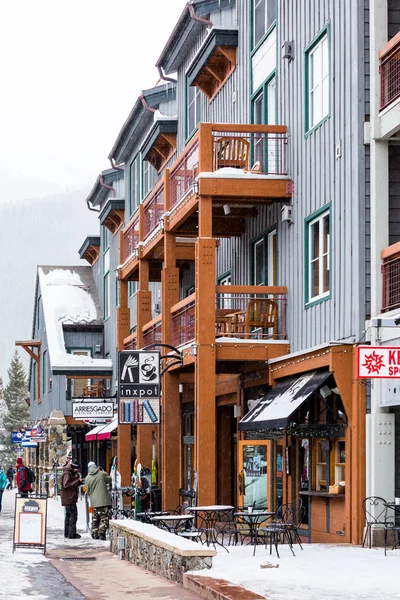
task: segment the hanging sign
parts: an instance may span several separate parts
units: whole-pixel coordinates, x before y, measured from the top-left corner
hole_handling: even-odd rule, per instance
[[[83,420],[88,419],[112,419],[114,415],[114,401],[104,401],[101,400],[97,401],[72,401],[72,415],[74,418]]]
[[[22,438],[21,445],[23,448],[26,447],[30,447],[35,448],[38,446],[37,442],[32,441],[31,436],[31,429],[27,429],[26,428],[24,437]]]
[[[119,376],[118,385],[119,407],[119,423],[155,424],[160,422],[160,356],[159,352],[136,351],[124,351],[119,353]]]
[[[27,499],[17,495],[15,502],[14,534],[13,543],[13,552],[18,548],[35,548],[42,549],[44,554],[46,551],[46,537],[47,515],[47,495],[31,495]]]
[[[24,439],[25,432],[23,431],[14,431],[12,432],[11,433],[11,443],[14,444],[21,444],[23,437]]]
[[[31,441],[34,442],[46,442],[46,436],[43,428],[41,424],[39,423],[38,423],[32,428],[31,433]]]
[[[357,378],[400,378],[400,347],[378,346],[358,346],[357,351]]]

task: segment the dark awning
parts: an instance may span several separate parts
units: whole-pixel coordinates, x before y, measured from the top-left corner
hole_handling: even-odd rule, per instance
[[[314,371],[303,375],[300,377],[290,377],[286,378],[279,383],[263,398],[259,401],[239,423],[239,430],[244,431],[256,430],[272,428],[283,428],[287,427],[293,414],[309,397],[315,391],[332,375],[330,371],[318,372]]]

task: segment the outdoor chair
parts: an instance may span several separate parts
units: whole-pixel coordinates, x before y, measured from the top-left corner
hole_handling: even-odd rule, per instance
[[[394,514],[389,506],[385,506],[384,535],[384,549],[385,557],[387,554],[387,542],[388,532],[393,532],[393,539],[394,543],[392,549],[400,544],[400,525],[396,525],[396,511]]]
[[[228,167],[235,168],[240,168],[247,171],[249,167],[249,156],[250,142],[242,137],[234,136],[230,137],[220,137],[216,142],[216,169]]]
[[[296,500],[294,503],[282,505],[279,511],[281,517],[276,518],[268,523],[265,527],[262,527],[257,530],[257,536],[262,538],[266,546],[269,538],[270,554],[272,554],[272,546],[274,546],[278,558],[280,558],[278,548],[278,544],[287,542],[294,557],[292,536],[291,534],[294,522],[294,507],[296,504]],[[253,555],[255,555],[256,547],[257,544],[255,542],[254,547]]]
[[[242,313],[241,320],[238,315],[237,330],[238,333],[244,333],[246,338],[249,338],[251,334],[255,334],[254,329],[259,329],[263,332],[266,330],[272,329],[272,338],[277,339],[278,313],[278,305],[276,301],[268,298],[262,299],[252,299],[248,302],[246,311]]]
[[[362,503],[362,509],[364,513],[366,526],[362,544],[363,548],[367,539],[369,538],[369,547],[371,550],[372,542],[372,531],[373,526],[381,526],[386,529],[386,517],[387,509],[385,505],[386,501],[382,497],[372,496],[364,499]],[[386,552],[386,544],[385,546],[385,554]],[[385,530],[385,537],[387,532]]]

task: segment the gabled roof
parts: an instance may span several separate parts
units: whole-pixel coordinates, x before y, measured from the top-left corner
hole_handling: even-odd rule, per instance
[[[97,206],[102,204],[107,198],[111,191],[100,184],[100,177],[103,177],[103,182],[108,185],[112,186],[112,183],[118,179],[122,178],[124,174],[123,170],[111,168],[109,169],[105,170],[97,177],[95,182],[93,186],[86,199],[86,203],[90,202],[89,203],[93,206]]]
[[[160,103],[176,97],[176,84],[170,83],[166,83],[147,90],[144,90],[135,103],[127,119],[123,125],[111,150],[108,157],[110,159],[114,159],[117,164],[126,162],[132,152],[134,146],[145,134],[149,126],[153,121],[153,113],[146,110],[143,105],[142,95],[150,108],[158,109]]]
[[[163,68],[165,74],[175,73],[186,58],[188,52],[191,48],[194,41],[200,32],[204,29],[205,25],[196,21],[191,18],[188,5],[186,5],[155,66]],[[236,0],[192,0],[192,4],[197,17],[208,18],[212,11],[236,5]]]
[[[52,371],[99,371],[112,369],[112,361],[107,359],[95,359],[84,356],[77,356],[67,353],[64,340],[64,325],[70,330],[75,327],[81,330],[83,326],[91,327],[95,325],[101,326],[103,322],[99,300],[91,267],[87,266],[38,266],[38,284],[40,289],[50,363]]]

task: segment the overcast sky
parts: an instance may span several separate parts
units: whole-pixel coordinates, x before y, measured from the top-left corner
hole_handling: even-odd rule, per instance
[[[109,166],[107,156],[122,126],[140,91],[156,84],[158,75],[155,64],[187,0],[23,0],[7,2],[3,0],[0,4],[2,29],[0,38],[1,66],[0,123],[0,175],[1,185],[0,202],[47,195],[68,189],[90,188],[99,172]]]

